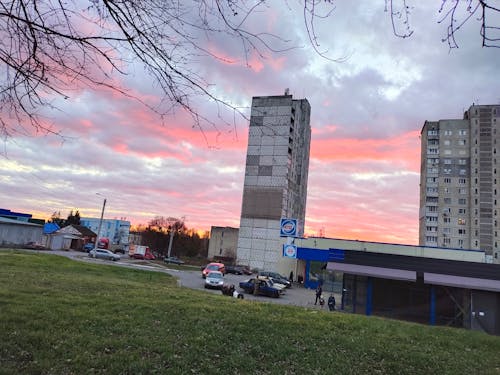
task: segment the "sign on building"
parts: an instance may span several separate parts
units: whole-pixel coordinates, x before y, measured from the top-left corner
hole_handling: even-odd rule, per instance
[[[297,224],[297,219],[291,219],[283,218],[281,219],[280,232],[280,236],[283,237],[296,237],[298,232]]]

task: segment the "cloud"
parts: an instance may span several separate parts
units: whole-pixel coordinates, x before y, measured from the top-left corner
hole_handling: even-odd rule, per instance
[[[245,23],[249,30],[266,32],[264,39],[274,48],[256,50],[227,35],[198,36],[202,46],[221,59],[198,56],[189,68],[204,79],[206,89],[230,105],[199,96],[191,97],[191,102],[201,116],[198,121],[183,110],[172,111],[157,85],[138,64],[128,65],[129,76],[113,77],[135,100],[109,90],[78,89],[68,100],[55,100],[61,111],[46,109],[43,113],[49,124],[62,131],[63,136],[29,137],[17,136],[6,142],[4,156],[0,161],[1,200],[5,208],[47,216],[58,210],[63,216],[77,208],[83,216],[99,216],[102,202],[99,192],[108,198],[106,217],[126,217],[135,224],[144,223],[156,216],[185,216],[188,227],[206,230],[213,225],[239,226],[249,114],[252,96],[281,95],[287,87],[295,98],[307,98],[311,105],[312,136],[306,220],[306,231],[311,234],[322,232],[331,237],[413,244],[418,242],[420,147],[419,133],[425,121],[460,117],[473,102],[487,104],[498,103],[498,50],[481,48],[474,23],[460,31],[460,49],[449,50],[441,41],[445,27],[437,22],[437,4],[414,4],[412,24],[415,34],[405,40],[393,37],[391,23],[382,3],[361,2],[337,4],[332,16],[315,24],[320,48],[333,58],[348,56],[346,62],[336,63],[318,56],[311,47],[298,4],[292,3],[280,8],[265,4],[265,11],[254,13]],[[161,116],[143,106],[141,101],[167,115]]]

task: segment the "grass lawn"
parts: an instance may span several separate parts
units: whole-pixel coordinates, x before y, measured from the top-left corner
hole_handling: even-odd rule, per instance
[[[176,279],[166,274],[137,270],[107,265],[89,264],[47,254],[0,251],[0,374],[329,374],[500,374],[500,337],[459,329],[427,326],[383,319],[241,300],[177,287]]]

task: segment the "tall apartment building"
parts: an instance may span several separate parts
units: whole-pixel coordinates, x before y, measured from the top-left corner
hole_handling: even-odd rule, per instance
[[[280,237],[280,218],[297,218],[299,223],[299,235],[303,234],[306,206],[307,186],[311,130],[310,125],[310,104],[306,99],[294,100],[286,90],[285,95],[275,96],[253,97],[249,130],[248,145],[239,234],[238,238],[237,257],[238,263],[248,265],[253,268],[272,270],[278,270],[277,265],[282,256]]]
[[[484,250],[488,262],[500,263],[499,195],[500,189],[500,105],[472,105],[464,114],[463,119],[426,121],[421,131],[421,167],[419,233],[419,245],[430,246]]]

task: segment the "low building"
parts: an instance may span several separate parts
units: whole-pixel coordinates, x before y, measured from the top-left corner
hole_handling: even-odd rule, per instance
[[[82,251],[85,243],[91,242],[95,243],[96,237],[96,233],[81,225],[69,225],[51,233],[47,238],[46,247],[52,250],[73,250]]]
[[[341,295],[341,309],[347,312],[369,315],[374,315],[435,325],[446,325],[483,331],[490,334],[500,335],[500,265],[486,262],[485,251],[416,246],[321,238],[297,238],[292,242],[283,239],[283,259],[280,263],[282,273],[290,270],[285,268],[291,266],[296,275],[303,276],[305,287],[315,288],[321,282],[324,291]]]
[[[26,221],[22,221],[0,217],[0,246],[5,247],[13,246],[16,247],[22,246],[30,242],[41,243],[43,232],[43,225],[31,223]]]
[[[239,228],[212,226],[211,229],[207,258],[211,260],[218,260],[228,262],[234,262],[236,259],[236,254],[238,242],[238,238]]]

